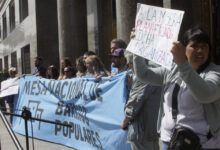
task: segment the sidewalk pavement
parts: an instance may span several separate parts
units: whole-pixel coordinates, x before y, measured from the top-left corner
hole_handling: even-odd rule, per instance
[[[0,116],[0,150],[16,150],[16,147],[13,142],[8,132],[6,127],[5,127],[3,122]],[[39,140],[35,139],[34,140],[34,150],[73,150],[75,149],[71,148],[61,145],[44,141]],[[17,138],[19,141],[24,150],[26,150],[26,145],[25,136],[18,134],[16,134]],[[29,150],[33,150],[32,142],[32,138],[29,138]],[[6,117],[9,122],[9,118],[7,115]]]
[[[0,150],[16,150],[16,147],[13,142],[0,116]],[[44,141],[40,140],[34,139],[34,150],[75,150],[75,149],[61,145]],[[21,135],[16,133],[17,138],[19,141],[24,150],[26,150],[26,145],[25,136]],[[32,139],[33,138],[29,138],[29,150],[33,150]],[[6,117],[9,122],[9,116],[6,116]],[[160,148],[161,146],[161,140],[160,142]]]

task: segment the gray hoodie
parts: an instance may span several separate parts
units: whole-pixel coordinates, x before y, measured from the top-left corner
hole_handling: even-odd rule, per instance
[[[162,88],[158,86],[154,86],[144,83],[143,83],[136,79],[133,83],[129,96],[128,103],[127,101],[125,112],[125,116],[131,120],[132,120],[131,123],[128,128],[128,141],[136,141],[143,142],[146,140],[156,140],[160,137],[159,136],[156,129],[157,119],[160,102],[161,89]]]
[[[170,71],[162,67],[152,68],[146,65],[145,59],[138,56],[134,56],[134,69],[138,79],[145,83],[148,83],[153,85],[162,86],[161,102],[158,120],[157,125],[157,129],[160,133],[161,120],[164,114],[162,105],[164,100],[164,94],[168,87],[175,82],[177,78],[182,79],[190,90],[195,100],[199,103],[203,104],[206,118],[210,126],[210,130],[212,134],[216,137],[220,136],[220,66],[215,65],[211,63],[202,73],[198,74],[187,61],[183,64],[178,66],[174,63]]]

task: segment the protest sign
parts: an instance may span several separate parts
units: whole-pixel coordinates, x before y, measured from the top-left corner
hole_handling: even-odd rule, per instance
[[[33,121],[34,137],[40,139],[65,145],[76,149],[83,150],[130,150],[130,144],[126,144],[127,133],[120,128],[120,124],[124,117],[124,109],[126,101],[126,82],[125,84],[126,72],[113,77],[110,81],[106,78],[98,82],[93,78],[76,78],[57,81],[45,79],[34,76],[28,76],[20,79],[20,86],[18,95],[15,106],[16,110],[14,113],[21,114],[20,110],[25,106],[30,109],[33,117],[41,119],[48,120],[70,125],[72,126],[72,128],[64,126],[45,123],[37,121]],[[24,123],[24,119],[15,117],[13,120],[13,130],[21,134],[25,134]],[[31,128],[29,130],[29,135],[31,135]],[[32,127],[29,121],[29,123],[28,127]]]
[[[135,24],[135,36],[130,42],[127,48],[127,50],[142,57],[146,58],[169,69],[171,68],[173,57],[170,51],[172,47],[172,43],[177,40],[180,27],[184,13],[183,11],[176,10],[163,8],[152,6],[140,4],[138,4],[138,6]]]
[[[1,82],[1,86],[0,97],[4,97],[6,96],[18,94],[19,82],[19,78],[17,78],[19,77],[7,80]]]

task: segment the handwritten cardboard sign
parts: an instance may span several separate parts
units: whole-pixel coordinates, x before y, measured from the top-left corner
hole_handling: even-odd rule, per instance
[[[17,78],[19,77],[7,80],[1,82],[1,86],[0,97],[4,97],[6,96],[18,94],[19,84],[19,78]]]
[[[173,57],[170,51],[172,47],[172,43],[177,40],[179,31],[184,13],[183,11],[176,10],[146,5],[140,4],[138,4],[135,26],[135,38],[132,39],[129,44],[127,48],[127,50],[142,57],[146,58],[169,69],[171,69],[172,61],[173,61]]]

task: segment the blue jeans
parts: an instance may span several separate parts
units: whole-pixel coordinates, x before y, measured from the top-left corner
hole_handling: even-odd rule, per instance
[[[162,141],[162,149],[160,150],[167,150],[168,148],[168,146],[169,142],[166,142]]]
[[[162,149],[160,150],[167,150],[168,148],[168,146],[169,142],[166,142],[162,141]],[[220,149],[200,149],[203,150],[220,150]]]

